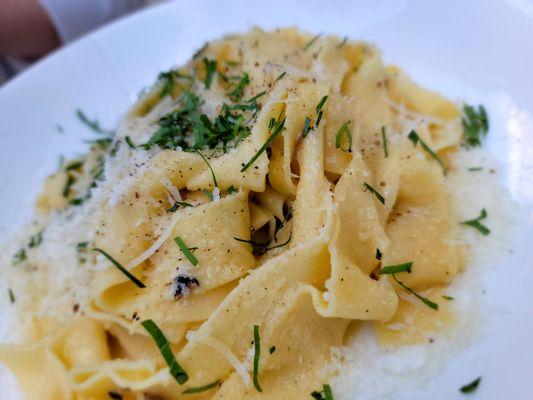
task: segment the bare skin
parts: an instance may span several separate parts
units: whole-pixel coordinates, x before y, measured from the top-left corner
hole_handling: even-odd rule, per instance
[[[60,43],[60,39],[47,14],[42,8],[37,0],[0,0],[0,54],[31,60],[37,59],[59,47]]]

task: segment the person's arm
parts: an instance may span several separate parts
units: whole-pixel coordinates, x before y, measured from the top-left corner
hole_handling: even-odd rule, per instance
[[[38,58],[50,52],[59,46],[61,42],[55,29],[47,14],[41,6],[38,0],[0,0],[0,54],[29,60]]]

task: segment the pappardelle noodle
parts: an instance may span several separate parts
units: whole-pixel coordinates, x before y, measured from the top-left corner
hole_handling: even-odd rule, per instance
[[[0,361],[13,371],[28,399],[287,399],[334,398],[335,390],[326,371],[332,348],[345,344],[348,326],[356,320],[372,324],[381,345],[415,344],[453,321],[445,288],[463,268],[464,254],[445,183],[448,170],[455,168],[448,157],[466,140],[471,146],[488,127],[485,111],[472,109],[468,127],[458,106],[438,94],[415,85],[397,66],[385,66],[376,47],[331,36],[312,37],[290,28],[268,32],[256,28],[247,34],[230,36],[207,44],[184,66],[160,74],[154,86],[142,96],[123,119],[115,133],[104,130],[82,112],[78,113],[96,132],[87,155],[64,163],[47,181],[37,201],[39,228],[13,259],[15,273],[24,275],[32,297],[24,303],[22,292],[12,289],[31,323],[26,343],[0,346]],[[71,271],[60,284],[49,254],[64,250],[62,270]],[[65,306],[59,293],[83,300]]]

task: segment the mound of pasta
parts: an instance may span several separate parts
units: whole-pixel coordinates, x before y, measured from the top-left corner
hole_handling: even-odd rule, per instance
[[[331,399],[336,395],[327,368],[332,348],[344,345],[354,321],[372,323],[381,346],[418,343],[454,320],[445,296],[446,287],[463,267],[463,252],[445,183],[447,170],[453,168],[448,157],[464,141],[461,113],[456,104],[415,84],[397,67],[384,65],[375,46],[328,36],[313,38],[292,28],[270,32],[254,29],[249,34],[230,36],[204,45],[186,65],[160,74],[154,86],[144,93],[123,119],[116,132],[108,132],[78,111],[79,116],[97,132],[87,155],[63,163],[59,171],[48,178],[37,202],[37,217],[15,257],[8,277],[14,308],[18,306],[27,329],[21,344],[0,345],[0,361],[13,371],[28,399],[309,399]]]

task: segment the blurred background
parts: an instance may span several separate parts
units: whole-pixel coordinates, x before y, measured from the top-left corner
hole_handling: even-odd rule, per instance
[[[60,47],[93,30],[109,22],[134,11],[161,2],[165,0],[0,0],[0,86],[34,62]]]

